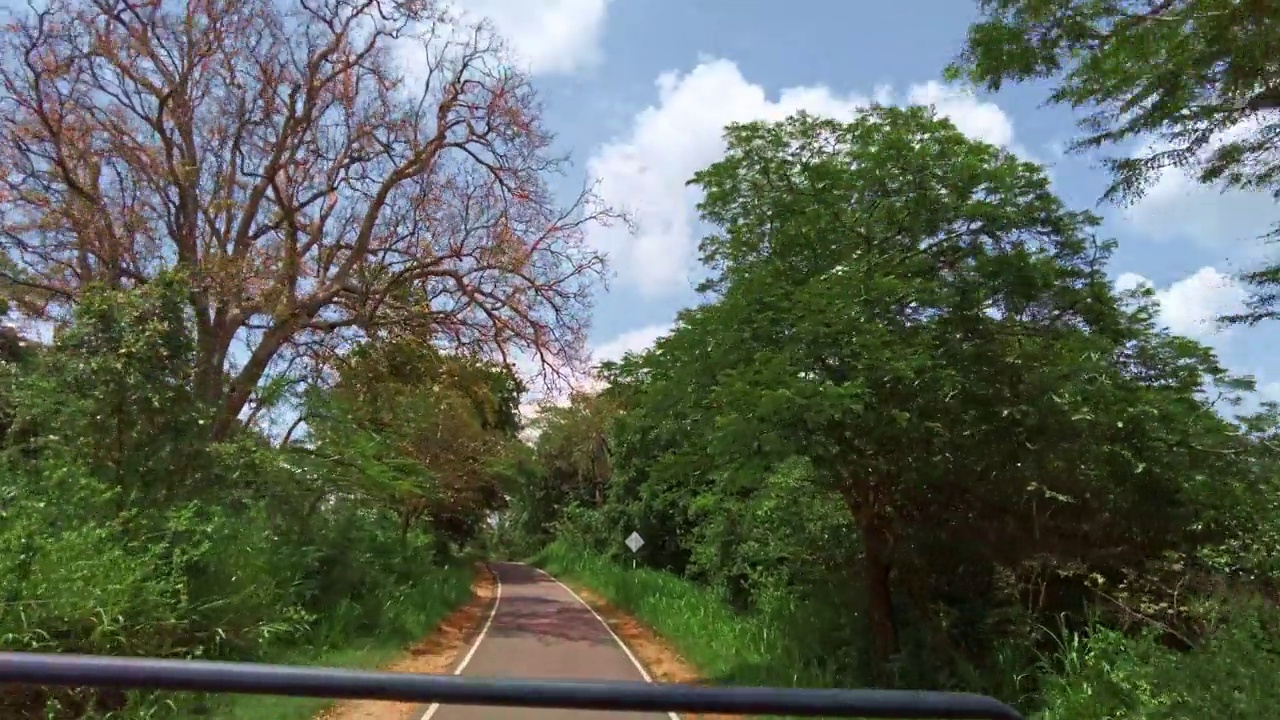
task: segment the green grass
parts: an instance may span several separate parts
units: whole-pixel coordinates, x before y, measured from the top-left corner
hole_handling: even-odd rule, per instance
[[[445,617],[470,599],[475,572],[472,565],[461,564],[448,568],[430,570],[418,585],[405,594],[404,601],[383,608],[383,619],[377,634],[365,633],[343,637],[340,618],[320,623],[314,636],[329,638],[329,647],[321,648],[298,647],[281,650],[265,660],[274,663],[354,669],[373,669],[396,658],[403,653],[408,645],[431,633]],[[308,720],[332,705],[334,701],[321,698],[299,698],[229,694],[213,698],[205,710],[187,709],[180,711],[179,718],[196,720]],[[184,702],[184,706],[191,707],[192,703]]]
[[[654,570],[625,568],[602,557],[574,551],[557,541],[531,561],[556,576],[579,583],[652,628],[697,669],[703,678],[718,684],[797,687],[840,687],[845,685],[830,669],[814,665],[795,656],[793,646],[779,630],[762,620],[735,613],[713,592],[671,574]]]
[[[1273,680],[1280,671],[1280,642],[1273,628],[1280,626],[1280,610],[1270,603],[1238,606],[1229,616],[1230,622],[1192,652],[1177,652],[1164,647],[1153,637],[1128,635],[1095,625],[1088,640],[1072,634],[1038,669],[1039,691],[1024,704],[1025,716],[1037,720],[1184,720],[1198,717],[1255,720],[1273,716],[1280,701],[1280,686]],[[787,637],[759,618],[734,614],[715,593],[665,572],[625,568],[598,555],[582,553],[555,542],[531,561],[559,578],[587,587],[615,606],[647,624],[713,682],[760,686],[851,687],[860,683],[840,682],[833,672],[799,662]]]
[[[220,698],[209,714],[199,715],[190,712],[183,717],[219,720],[303,720],[312,718],[333,704],[331,700],[320,698],[295,698],[274,696],[228,695]],[[274,661],[286,664],[334,667],[353,669],[372,669],[397,657],[403,650],[402,644],[367,640],[349,647],[322,651],[317,654],[298,649],[294,654],[284,654]]]

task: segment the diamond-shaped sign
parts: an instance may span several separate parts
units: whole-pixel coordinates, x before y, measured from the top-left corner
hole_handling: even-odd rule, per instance
[[[633,531],[626,540],[625,543],[630,550],[634,553],[638,551],[644,544],[644,540],[638,533]]]

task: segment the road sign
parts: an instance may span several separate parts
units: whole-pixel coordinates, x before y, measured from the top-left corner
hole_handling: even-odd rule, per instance
[[[630,536],[626,539],[625,543],[633,553],[637,552],[644,544],[644,540],[638,533],[633,531]]]

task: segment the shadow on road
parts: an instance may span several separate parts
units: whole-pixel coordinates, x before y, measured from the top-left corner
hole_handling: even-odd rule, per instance
[[[527,565],[501,562],[490,563],[490,568],[497,576],[503,585],[516,586],[541,584],[545,583],[554,587],[558,587],[554,581],[550,580],[535,568]]]
[[[541,644],[550,645],[566,641],[612,646],[615,642],[607,630],[588,610],[569,597],[555,598],[532,596],[504,597],[489,633],[493,638],[512,638],[535,639]],[[552,583],[553,588],[560,589]]]

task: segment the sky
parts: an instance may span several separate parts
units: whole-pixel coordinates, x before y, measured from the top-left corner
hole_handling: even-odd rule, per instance
[[[608,291],[598,296],[590,342],[596,360],[616,359],[629,350],[643,350],[668,329],[677,311],[696,301],[690,274],[696,272],[696,245],[703,232],[693,207],[698,198],[685,184],[693,172],[720,158],[722,127],[732,121],[782,118],[799,109],[845,118],[868,99],[900,103],[932,103],[965,133],[1005,147],[1046,165],[1059,195],[1078,209],[1094,209],[1106,219],[1102,233],[1120,242],[1109,269],[1119,286],[1152,283],[1161,302],[1161,321],[1176,332],[1208,342],[1232,371],[1257,376],[1263,394],[1280,398],[1280,324],[1220,330],[1211,319],[1239,307],[1245,294],[1232,275],[1257,264],[1267,250],[1256,240],[1278,217],[1276,204],[1269,197],[1200,187],[1175,170],[1161,177],[1142,201],[1126,208],[1097,205],[1108,177],[1094,159],[1063,153],[1064,145],[1077,134],[1071,110],[1045,106],[1046,85],[1025,85],[979,96],[942,82],[942,69],[959,49],[976,7],[968,0],[899,0],[891,4],[845,0],[792,0],[784,7],[769,0],[457,0],[454,9],[491,20],[532,75],[545,103],[545,120],[574,162],[574,173],[559,182],[567,193],[592,180],[605,201],[630,213],[637,227],[633,235],[621,228],[594,230],[588,239],[609,256],[613,275]]]
[[[1211,319],[1240,307],[1245,291],[1231,279],[1235,273],[1257,266],[1267,250],[1257,240],[1280,216],[1276,203],[1262,194],[1220,193],[1174,171],[1162,176],[1142,201],[1128,208],[1096,205],[1108,179],[1095,160],[1062,152],[1077,130],[1070,109],[1044,106],[1047,87],[1030,83],[979,97],[941,82],[942,69],[957,53],[977,9],[973,0],[898,0],[892,3],[845,0],[792,0],[783,7],[775,0],[446,0],[472,19],[488,18],[532,75],[544,105],[544,124],[557,134],[558,150],[571,156],[574,170],[555,184],[567,201],[592,181],[605,202],[628,212],[635,223],[634,235],[620,227],[593,230],[588,239],[609,257],[613,274],[608,291],[598,295],[589,342],[596,360],[616,359],[629,350],[643,350],[669,328],[677,311],[695,302],[696,245],[705,231],[695,216],[696,192],[684,185],[695,171],[717,160],[723,151],[722,131],[727,122],[783,118],[799,109],[845,118],[869,101],[933,104],[967,134],[1008,148],[1046,165],[1059,195],[1077,209],[1093,209],[1107,218],[1102,233],[1120,242],[1109,269],[1119,286],[1152,283],[1162,304],[1162,321],[1175,331],[1209,343],[1232,371],[1257,376],[1263,396],[1280,398],[1280,321],[1221,331]]]

